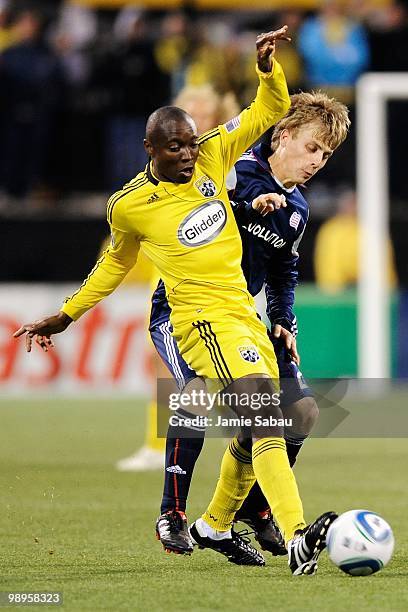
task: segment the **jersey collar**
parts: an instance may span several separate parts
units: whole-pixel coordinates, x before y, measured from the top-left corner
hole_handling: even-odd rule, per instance
[[[288,188],[284,187],[282,183],[280,182],[276,176],[271,173],[272,176],[274,180],[282,190],[288,193],[292,193],[296,188],[296,185],[292,186],[294,187]]]
[[[155,186],[159,185],[159,181],[153,174],[151,169],[151,165],[152,161],[149,159],[146,169],[147,176],[150,182],[152,182]]]
[[[153,173],[152,168],[152,160],[150,159],[146,167],[146,172],[148,180],[156,186],[162,183],[163,187],[167,193],[174,193],[174,191],[170,191],[174,188],[177,188],[177,192],[183,192],[191,188],[191,179],[189,183],[176,183],[169,181],[159,181]]]

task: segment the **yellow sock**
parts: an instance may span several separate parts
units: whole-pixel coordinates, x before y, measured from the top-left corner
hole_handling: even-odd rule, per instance
[[[213,528],[219,531],[227,531],[231,528],[236,511],[240,508],[249,491],[255,482],[255,478],[252,466],[251,454],[240,446],[236,438],[234,438],[225,452],[221,465],[220,475],[214,495],[206,511],[202,516],[203,520]]]
[[[302,503],[300,498],[296,481],[287,457],[285,440],[281,438],[270,437],[259,440],[253,444],[252,453],[253,469],[258,482],[269,504],[273,515],[277,522],[286,542],[293,537],[295,530],[305,528]]]
[[[155,450],[160,451],[165,451],[166,443],[166,438],[157,438],[157,404],[155,401],[151,401],[148,406],[147,417],[146,431],[145,438],[145,445]]]

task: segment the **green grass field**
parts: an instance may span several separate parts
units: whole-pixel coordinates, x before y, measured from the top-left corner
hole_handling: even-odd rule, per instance
[[[210,551],[195,551],[191,557],[165,555],[154,536],[154,524],[161,496],[162,474],[158,472],[143,474],[124,474],[116,472],[113,465],[116,460],[132,452],[142,441],[144,416],[142,404],[128,400],[100,400],[1,401],[0,406],[1,519],[0,524],[0,590],[63,591],[65,610],[147,610],[152,611],[211,610],[250,611],[254,610],[389,611],[408,609],[408,583],[407,486],[408,449],[407,440],[310,440],[296,469],[308,521],[324,510],[335,509],[339,512],[355,507],[364,507],[379,512],[393,526],[397,548],[390,564],[379,574],[366,578],[350,578],[333,567],[323,552],[317,576],[293,578],[288,571],[285,558],[268,557],[265,568],[241,568],[228,563],[224,558]],[[207,440],[192,486],[189,516],[192,520],[205,508],[214,486],[225,441]]]

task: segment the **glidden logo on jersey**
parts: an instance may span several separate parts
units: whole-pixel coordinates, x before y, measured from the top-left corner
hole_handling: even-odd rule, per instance
[[[198,246],[211,242],[222,230],[225,225],[227,217],[225,206],[221,200],[211,200],[193,211],[182,222],[178,230],[178,239],[183,245],[191,247]]]

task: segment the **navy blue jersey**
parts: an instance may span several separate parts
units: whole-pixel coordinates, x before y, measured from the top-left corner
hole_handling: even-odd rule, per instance
[[[281,323],[286,328],[296,333],[295,317],[293,312],[294,292],[298,280],[297,262],[299,257],[298,247],[304,232],[309,214],[308,204],[298,188],[285,189],[271,173],[268,161],[271,151],[268,145],[260,144],[244,154],[238,161],[228,180],[229,193],[242,240],[243,246],[242,268],[251,294],[255,296],[259,293],[264,285],[267,305],[267,314],[272,324]],[[252,208],[252,201],[258,196],[267,193],[285,194],[287,207],[263,216]]]
[[[296,320],[293,312],[294,292],[298,276],[296,263],[299,257],[297,249],[303,234],[309,214],[307,202],[298,188],[286,189],[273,177],[267,160],[271,153],[270,148],[264,144],[260,144],[244,154],[237,162],[227,181],[231,201],[243,244],[242,268],[248,285],[249,292],[254,296],[258,294],[264,285],[267,304],[267,314],[272,324],[279,323],[296,334]],[[252,208],[252,201],[258,196],[267,193],[285,194],[287,207],[263,216]],[[161,280],[152,298],[152,307],[150,327],[161,323],[169,318],[170,310],[166,299],[164,285]]]

